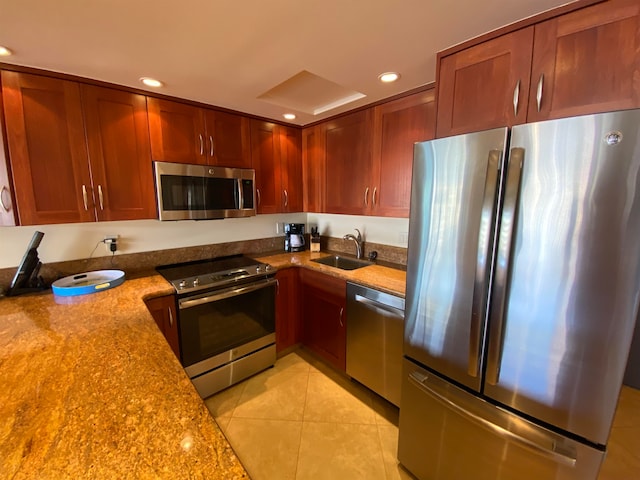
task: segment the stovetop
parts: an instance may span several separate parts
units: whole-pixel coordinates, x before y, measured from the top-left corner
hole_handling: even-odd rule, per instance
[[[159,274],[172,284],[177,293],[182,294],[195,292],[208,289],[221,288],[240,283],[244,283],[262,277],[266,277],[275,274],[275,270],[269,265],[242,255],[223,257],[207,260],[197,261],[156,267]]]

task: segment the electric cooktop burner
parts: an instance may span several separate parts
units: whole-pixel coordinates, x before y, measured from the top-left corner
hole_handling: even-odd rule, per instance
[[[265,278],[274,274],[275,270],[269,265],[255,260],[249,257],[240,255],[162,266],[155,268],[174,288],[178,294],[191,293],[207,289],[220,288],[239,283],[244,283],[261,277]]]

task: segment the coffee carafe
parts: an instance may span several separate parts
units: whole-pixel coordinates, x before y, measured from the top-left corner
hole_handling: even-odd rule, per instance
[[[284,250],[287,252],[297,252],[305,250],[304,229],[304,224],[291,223],[289,224],[284,224],[285,239]]]

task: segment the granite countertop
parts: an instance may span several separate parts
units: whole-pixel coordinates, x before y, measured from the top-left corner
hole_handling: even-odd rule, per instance
[[[353,270],[344,270],[320,264],[312,261],[336,253],[330,252],[316,252],[304,251],[295,253],[279,253],[263,256],[255,256],[256,260],[267,263],[278,269],[296,266],[315,270],[350,281],[403,297],[405,296],[406,280],[406,271],[388,266],[376,264]],[[349,256],[340,253],[341,256]]]
[[[0,479],[47,479],[70,478],[113,479],[166,478],[242,479],[248,476],[165,340],[145,306],[144,299],[173,293],[172,287],[158,274],[151,272],[146,276],[128,279],[120,286],[93,294],[71,297],[57,297],[49,291],[37,294],[0,298],[0,431]],[[255,257],[279,269],[293,266],[312,269],[404,297],[406,273],[402,270],[376,265],[348,271],[322,265],[311,260],[332,254],[304,252],[280,253]]]
[[[0,299],[0,415],[0,478],[23,479],[47,479],[74,478],[101,479],[180,478],[232,479],[249,478],[146,309],[143,298],[173,293],[171,286],[160,275],[153,275],[126,280],[121,286],[98,293],[74,297],[56,297],[50,292]]]

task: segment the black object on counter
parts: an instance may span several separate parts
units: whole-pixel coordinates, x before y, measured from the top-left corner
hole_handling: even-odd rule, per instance
[[[39,260],[37,249],[44,235],[44,232],[36,231],[33,236],[21,261],[7,292],[7,296],[12,296],[44,290],[48,288],[43,279],[38,274],[42,264]]]

